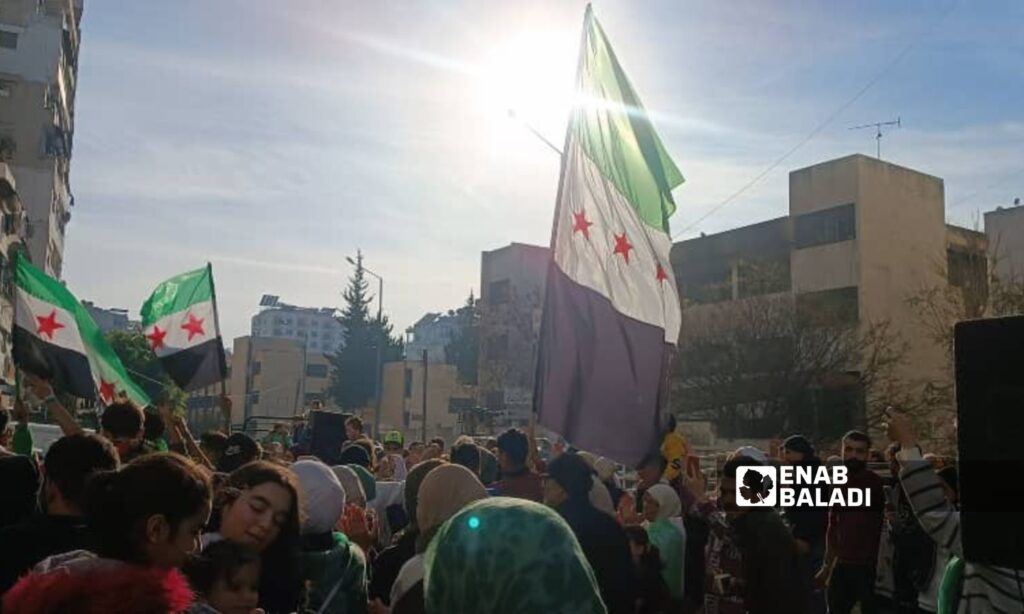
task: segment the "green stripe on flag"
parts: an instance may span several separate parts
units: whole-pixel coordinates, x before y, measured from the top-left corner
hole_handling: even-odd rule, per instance
[[[113,374],[115,389],[119,392],[123,392],[134,402],[143,407],[150,404],[150,398],[128,375],[122,363],[107,341],[102,331],[82,304],[63,284],[48,276],[19,253],[15,260],[15,283],[18,288],[42,301],[49,303],[73,314],[79,333],[91,364],[102,363],[108,375]],[[93,378],[98,379],[100,375],[93,371]]]
[[[632,205],[646,224],[668,233],[668,218],[677,210],[670,191],[684,182],[684,178],[668,154],[653,128],[640,100],[619,63],[601,27],[588,7],[586,43],[579,75],[578,93],[582,98],[574,112],[572,133],[603,174]]]
[[[165,317],[185,310],[194,304],[212,300],[213,290],[209,265],[174,277],[160,284],[141,308],[142,326],[145,328]]]

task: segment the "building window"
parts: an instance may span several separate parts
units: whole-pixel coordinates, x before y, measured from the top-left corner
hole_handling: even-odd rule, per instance
[[[696,303],[712,303],[731,300],[733,298],[732,291],[732,269],[730,264],[724,261],[720,261],[709,265],[703,266],[699,269],[683,270],[681,277],[681,297]]]
[[[412,385],[413,373],[411,369],[407,368],[404,371],[404,398],[408,399],[412,397]]]
[[[304,318],[298,318],[297,321],[297,325],[300,327],[306,327],[307,325],[307,320]]]
[[[311,337],[315,338],[319,336],[319,335],[318,331],[311,331],[310,334]]]
[[[311,364],[306,367],[306,377],[323,378],[328,377],[328,366],[325,364]]]
[[[252,365],[252,375],[259,375],[261,372],[261,362],[259,361],[255,361]]]
[[[315,342],[311,342],[309,345],[309,348],[313,350],[317,350],[319,349],[319,345]]]
[[[254,405],[259,404],[260,399],[260,395],[259,391],[254,391],[256,392],[251,393],[251,403]]]
[[[0,30],[0,48],[13,49],[17,49],[18,33],[5,30]]]
[[[498,281],[489,283],[488,302],[492,304],[500,304],[507,303],[511,297],[511,291],[510,280],[507,279]]]
[[[315,401],[323,402],[323,397],[322,393],[306,393],[304,396],[305,406],[311,406]]]
[[[858,288],[855,286],[821,291],[798,294],[796,298],[796,310],[798,322],[803,325],[810,326],[837,326],[854,324],[858,321],[859,313],[858,305],[859,299]]]
[[[795,220],[795,244],[798,249],[856,239],[856,226],[855,207],[853,203],[798,216]]]
[[[278,336],[278,337],[282,335],[282,329],[278,328],[274,328],[272,333],[274,336]]]
[[[787,253],[786,257],[754,261],[741,261],[737,266],[738,288],[738,297],[742,298],[789,291],[791,287],[790,261]]]
[[[0,80],[0,97],[6,98],[11,96],[14,88],[15,82],[7,80]]]

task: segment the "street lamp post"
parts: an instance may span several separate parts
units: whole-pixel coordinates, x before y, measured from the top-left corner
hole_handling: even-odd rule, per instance
[[[378,305],[377,322],[380,327],[379,334],[379,338],[376,344],[376,357],[375,390],[376,407],[374,421],[374,437],[380,440],[380,421],[382,386],[382,359],[383,361],[382,347],[385,341],[382,326],[383,286],[383,278],[379,275],[354,260],[350,256],[345,259],[351,264],[358,267],[378,280]]]

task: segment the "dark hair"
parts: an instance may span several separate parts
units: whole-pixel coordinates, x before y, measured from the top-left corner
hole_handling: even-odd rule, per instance
[[[365,450],[367,454],[367,461],[368,463],[367,468],[375,467],[376,463],[376,452],[373,443],[370,439],[363,437],[353,442],[355,445]]]
[[[574,453],[565,453],[552,460],[548,465],[547,472],[549,479],[555,480],[568,495],[570,500],[577,501],[587,501],[593,481],[593,471],[579,455]]]
[[[259,553],[251,547],[228,540],[220,540],[210,545],[199,554],[190,558],[182,569],[194,591],[203,596],[207,596],[216,583],[222,580],[230,584],[239,571],[243,568],[250,565],[260,565],[261,561]]]
[[[515,465],[521,465],[525,464],[528,456],[529,441],[527,435],[515,428],[511,428],[500,435],[497,439],[497,445],[498,449],[506,454]]]
[[[183,520],[201,511],[211,498],[211,486],[208,474],[198,465],[185,457],[172,453],[153,453],[130,462],[119,471],[106,471],[95,474],[87,484],[85,498],[85,517],[98,542],[98,555],[130,562],[143,562],[143,554],[139,546],[145,521],[155,515],[163,515],[174,533]]]
[[[462,442],[452,447],[450,454],[450,461],[455,464],[461,465],[467,468],[478,476],[480,472],[481,461],[479,448],[471,440],[466,442]]]
[[[7,428],[10,422],[11,418],[11,414],[9,410],[5,409],[0,409],[0,435],[3,435]]]
[[[50,446],[44,459],[45,480],[53,484],[67,503],[78,508],[83,508],[87,481],[95,473],[101,471],[112,471],[118,469],[119,459],[116,449],[108,439],[97,435],[86,433],[75,433],[60,438]]]
[[[166,428],[161,416],[155,412],[144,410],[143,436],[145,440],[151,441],[155,441],[160,438],[165,434]]]
[[[254,439],[244,433],[237,432],[227,437],[223,453],[217,462],[217,470],[221,472],[230,473],[251,462],[259,459],[261,454],[261,447]]]
[[[369,454],[364,447],[348,441],[343,447],[338,458],[338,464],[346,465],[351,464],[358,465],[366,468],[370,468],[370,458]]]
[[[446,443],[443,437],[433,437],[429,442],[433,444],[437,444],[442,452],[445,450]]]
[[[642,468],[657,464],[660,468],[660,472],[663,473],[667,467],[667,459],[663,456],[659,450],[653,450],[646,455],[637,466],[637,470]]]
[[[736,456],[727,461],[723,466],[722,471],[722,476],[735,479],[736,477],[737,468],[744,466],[763,466],[763,463],[746,456]]]
[[[228,436],[222,432],[218,431],[208,431],[200,435],[200,439],[201,445],[218,454],[222,454],[227,446]]]
[[[143,427],[144,416],[142,410],[129,402],[116,402],[106,407],[100,419],[101,429],[115,438],[133,438],[138,436]]]
[[[485,448],[480,448],[480,480],[486,487],[498,480],[498,464],[495,455]]]
[[[660,552],[656,545],[651,543],[649,535],[644,527],[640,525],[626,525],[624,530],[629,541],[638,545],[645,547],[645,552],[640,558],[640,566],[653,572],[660,573],[664,566],[660,556]]]
[[[420,441],[412,441],[408,444],[407,449],[410,450],[416,446],[423,447],[424,443]]]
[[[871,444],[871,440],[869,436],[862,431],[856,430],[850,430],[843,436],[842,440],[847,440],[866,443],[870,448]]]
[[[255,461],[241,467],[230,475],[227,484],[229,495],[267,483],[277,484],[289,491],[292,496],[292,506],[277,538],[262,553],[262,566],[260,576],[260,607],[269,610],[292,611],[297,608],[302,588],[302,578],[299,570],[301,517],[302,503],[300,498],[301,488],[297,476],[289,469],[267,461]]]
[[[363,429],[363,423],[361,419],[357,416],[352,416],[345,420],[345,426],[351,426],[357,430],[361,433]]]

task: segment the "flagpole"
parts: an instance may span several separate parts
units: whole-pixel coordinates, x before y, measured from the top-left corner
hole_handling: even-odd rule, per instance
[[[211,299],[216,330],[217,336],[220,340],[220,354],[219,359],[223,364],[226,360],[223,349],[223,338],[220,327],[214,279],[212,271],[212,263],[207,262],[207,272],[210,281]],[[220,382],[221,398],[218,404],[221,408],[223,415],[223,402],[227,397],[226,382],[226,378],[221,378]],[[225,429],[230,435],[231,429],[231,417],[230,413],[225,418]]]
[[[548,266],[548,277],[550,278],[551,270],[554,260],[554,254],[561,215],[562,199],[565,181],[567,157],[578,103],[575,98],[570,108],[561,156],[561,165],[549,247],[550,251],[550,258]],[[578,53],[575,89],[578,98],[581,82],[581,76],[586,55],[587,43],[593,17],[591,4],[587,3],[585,12]],[[538,400],[536,392],[540,378],[539,341],[534,350],[534,392],[531,405],[530,416],[530,427],[532,431],[536,422]],[[541,333],[540,337],[543,338],[543,331],[549,326],[547,308],[542,310]],[[551,283],[548,278],[545,285]]]

